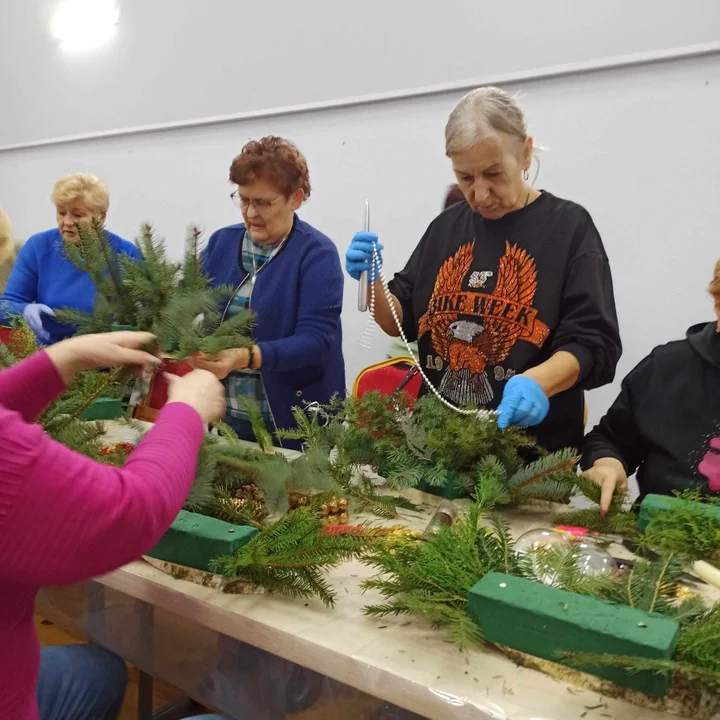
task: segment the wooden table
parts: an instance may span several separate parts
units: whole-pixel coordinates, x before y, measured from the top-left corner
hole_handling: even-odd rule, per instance
[[[337,682],[434,720],[462,719],[525,720],[615,719],[656,720],[669,715],[603,696],[597,691],[571,686],[542,673],[518,666],[499,652],[481,647],[461,654],[443,634],[418,617],[374,619],[363,616],[363,607],[380,599],[374,592],[361,593],[360,583],[374,572],[359,562],[347,562],[330,573],[330,580],[338,595],[337,607],[328,610],[318,601],[304,601],[273,595],[228,595],[168,575],[140,560],[87,584],[43,591],[37,609],[59,625],[84,630],[89,636],[138,666],[143,671],[172,683],[191,696],[242,719],[265,716],[262,709],[272,700],[256,688],[264,681],[261,669],[255,678],[248,666],[239,671],[237,659],[251,651],[259,652],[259,668],[267,659],[268,674],[273,672],[272,660],[265,653],[310,669]],[[409,490],[410,499],[423,505],[420,513],[403,511],[399,522],[416,529],[425,529],[438,498]],[[529,529],[548,526],[548,508],[534,508],[509,515],[515,536]],[[258,693],[257,706],[237,703],[237,695]],[[113,428],[112,441],[127,439],[127,429]],[[613,554],[631,556],[621,547],[613,547]],[[720,593],[708,590],[711,600],[720,599]],[[336,715],[350,720],[353,716],[345,712]]]
[[[447,642],[446,636],[416,617],[373,619],[364,616],[361,608],[379,599],[373,592],[362,594],[359,584],[373,572],[359,562],[345,563],[331,573],[330,580],[338,592],[337,608],[328,610],[318,601],[302,601],[271,595],[230,595],[171,577],[140,560],[85,585],[44,591],[39,610],[61,625],[81,626],[91,637],[152,674],[179,686],[187,694],[233,714],[242,710],[211,679],[215,668],[224,667],[223,687],[241,685],[243,678],[231,676],[235,640],[312,670],[358,690],[434,720],[458,719],[567,720],[571,718],[653,720],[668,714],[600,696],[597,692],[571,686],[536,671],[519,667],[498,652],[481,648],[463,653]],[[514,533],[547,525],[547,511],[533,510],[512,517]],[[433,511],[428,506],[421,514],[405,513],[403,523],[422,529]],[[430,500],[418,492],[414,499]],[[251,714],[237,714],[243,720]]]

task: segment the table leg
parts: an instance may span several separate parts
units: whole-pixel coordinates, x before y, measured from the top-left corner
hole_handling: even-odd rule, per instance
[[[154,631],[154,607],[150,604],[136,599],[137,616],[139,629],[139,646],[138,650],[139,654],[137,664],[145,669],[149,674],[154,674],[156,670],[155,664]]]
[[[138,720],[152,720],[153,716],[153,679],[151,675],[141,671],[139,674],[138,693],[138,711],[137,716]]]
[[[88,612],[86,632],[91,641],[101,645],[105,646],[105,608],[106,604],[105,587],[99,583],[93,582],[89,582],[89,593]]]

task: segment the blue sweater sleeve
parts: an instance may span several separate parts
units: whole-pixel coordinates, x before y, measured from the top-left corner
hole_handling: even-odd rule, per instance
[[[337,248],[328,240],[306,256],[302,263],[296,327],[292,335],[276,340],[258,342],[262,356],[262,370],[267,371],[288,371],[318,364],[330,351],[333,338],[340,329],[344,279]]]
[[[22,315],[26,305],[37,301],[38,277],[38,260],[35,245],[30,238],[20,250],[7,283],[4,293],[0,299],[0,321],[7,323],[15,316]]]
[[[135,244],[128,241],[123,240],[120,248],[120,252],[135,260],[142,260],[142,254],[139,248]]]

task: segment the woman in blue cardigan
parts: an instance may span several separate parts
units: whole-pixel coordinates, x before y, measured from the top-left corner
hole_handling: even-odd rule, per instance
[[[209,370],[225,381],[227,391],[228,423],[242,439],[253,439],[249,418],[241,399],[246,397],[260,407],[271,431],[295,427],[292,407],[312,402],[327,403],[334,395],[345,395],[345,374],[342,350],[341,314],[343,293],[343,274],[337,249],[330,239],[297,217],[295,213],[310,195],[309,173],[305,159],[293,143],[279,137],[267,137],[257,141],[249,142],[230,166],[230,181],[238,187],[231,196],[242,212],[244,223],[224,228],[213,234],[204,255],[203,267],[215,284],[233,286],[236,292],[225,309],[227,318],[248,307],[255,315],[253,347],[228,350],[213,358],[197,358],[194,365]],[[284,441],[289,448],[298,446]]]
[[[78,173],[61,178],[55,185],[51,198],[56,207],[57,228],[38,233],[29,238],[19,251],[0,302],[0,324],[9,324],[14,316],[23,316],[41,344],[50,345],[74,334],[74,327],[54,320],[54,309],[69,308],[92,312],[97,291],[89,275],[75,266],[65,254],[63,244],[79,242],[77,225],[97,220],[104,222],[109,206],[109,196],[105,184],[92,175]],[[134,244],[108,232],[107,238],[117,254],[123,253],[133,258],[140,258],[140,252]]]

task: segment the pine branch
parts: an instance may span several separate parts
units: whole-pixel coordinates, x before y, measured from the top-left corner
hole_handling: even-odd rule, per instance
[[[650,659],[640,657],[585,653],[563,653],[561,657],[570,661],[579,669],[591,667],[621,667],[631,674],[642,672],[650,672],[661,675],[667,675],[671,674],[681,679],[689,686],[715,694],[720,693],[720,673],[691,664],[682,662]]]
[[[266,452],[271,452],[274,448],[274,444],[272,436],[268,430],[264,417],[260,408],[257,404],[246,397],[240,397],[238,399],[242,408],[248,415],[251,425],[254,437],[261,451]]]
[[[566,486],[566,494],[569,495],[574,485],[574,479],[576,475],[575,468],[579,458],[573,449],[566,449],[545,455],[516,472],[508,481],[507,485],[512,497],[517,497],[530,486],[536,487],[541,483],[555,482]]]
[[[76,419],[80,417],[84,411],[88,409],[93,402],[103,396],[107,391],[109,387],[117,382],[118,378],[118,372],[106,373],[106,376],[99,386],[91,394],[87,395],[85,399],[75,411],[70,416],[71,419]]]
[[[258,535],[232,556],[217,558],[212,565],[213,571],[231,577],[238,577],[255,583],[270,591],[298,597],[319,597],[325,605],[333,606],[335,597],[334,592],[324,577],[324,573],[341,563],[357,556],[366,550],[371,542],[368,538],[356,534],[335,535],[324,533],[320,520],[310,508],[299,508],[261,531]]]
[[[571,510],[556,516],[552,521],[553,525],[584,527],[593,532],[608,534],[619,534],[632,536],[637,534],[637,515],[630,511],[610,512],[602,517],[598,508],[587,508],[585,509]]]
[[[347,480],[340,481],[339,485],[344,493],[354,500],[358,510],[370,512],[380,517],[391,519],[398,518],[397,508],[412,510],[417,510],[417,506],[404,498],[400,497],[385,495],[378,493],[371,480],[363,476],[357,484]]]
[[[720,561],[720,521],[714,516],[704,511],[701,504],[678,504],[654,517],[645,530],[643,541],[648,547],[666,553],[671,553],[689,562],[704,560],[713,563]]]
[[[697,615],[697,604],[695,608],[696,614],[692,621],[684,623],[681,633],[675,657],[679,661],[695,667],[705,669],[720,674],[720,604],[716,604],[711,608],[706,610],[701,614]]]

